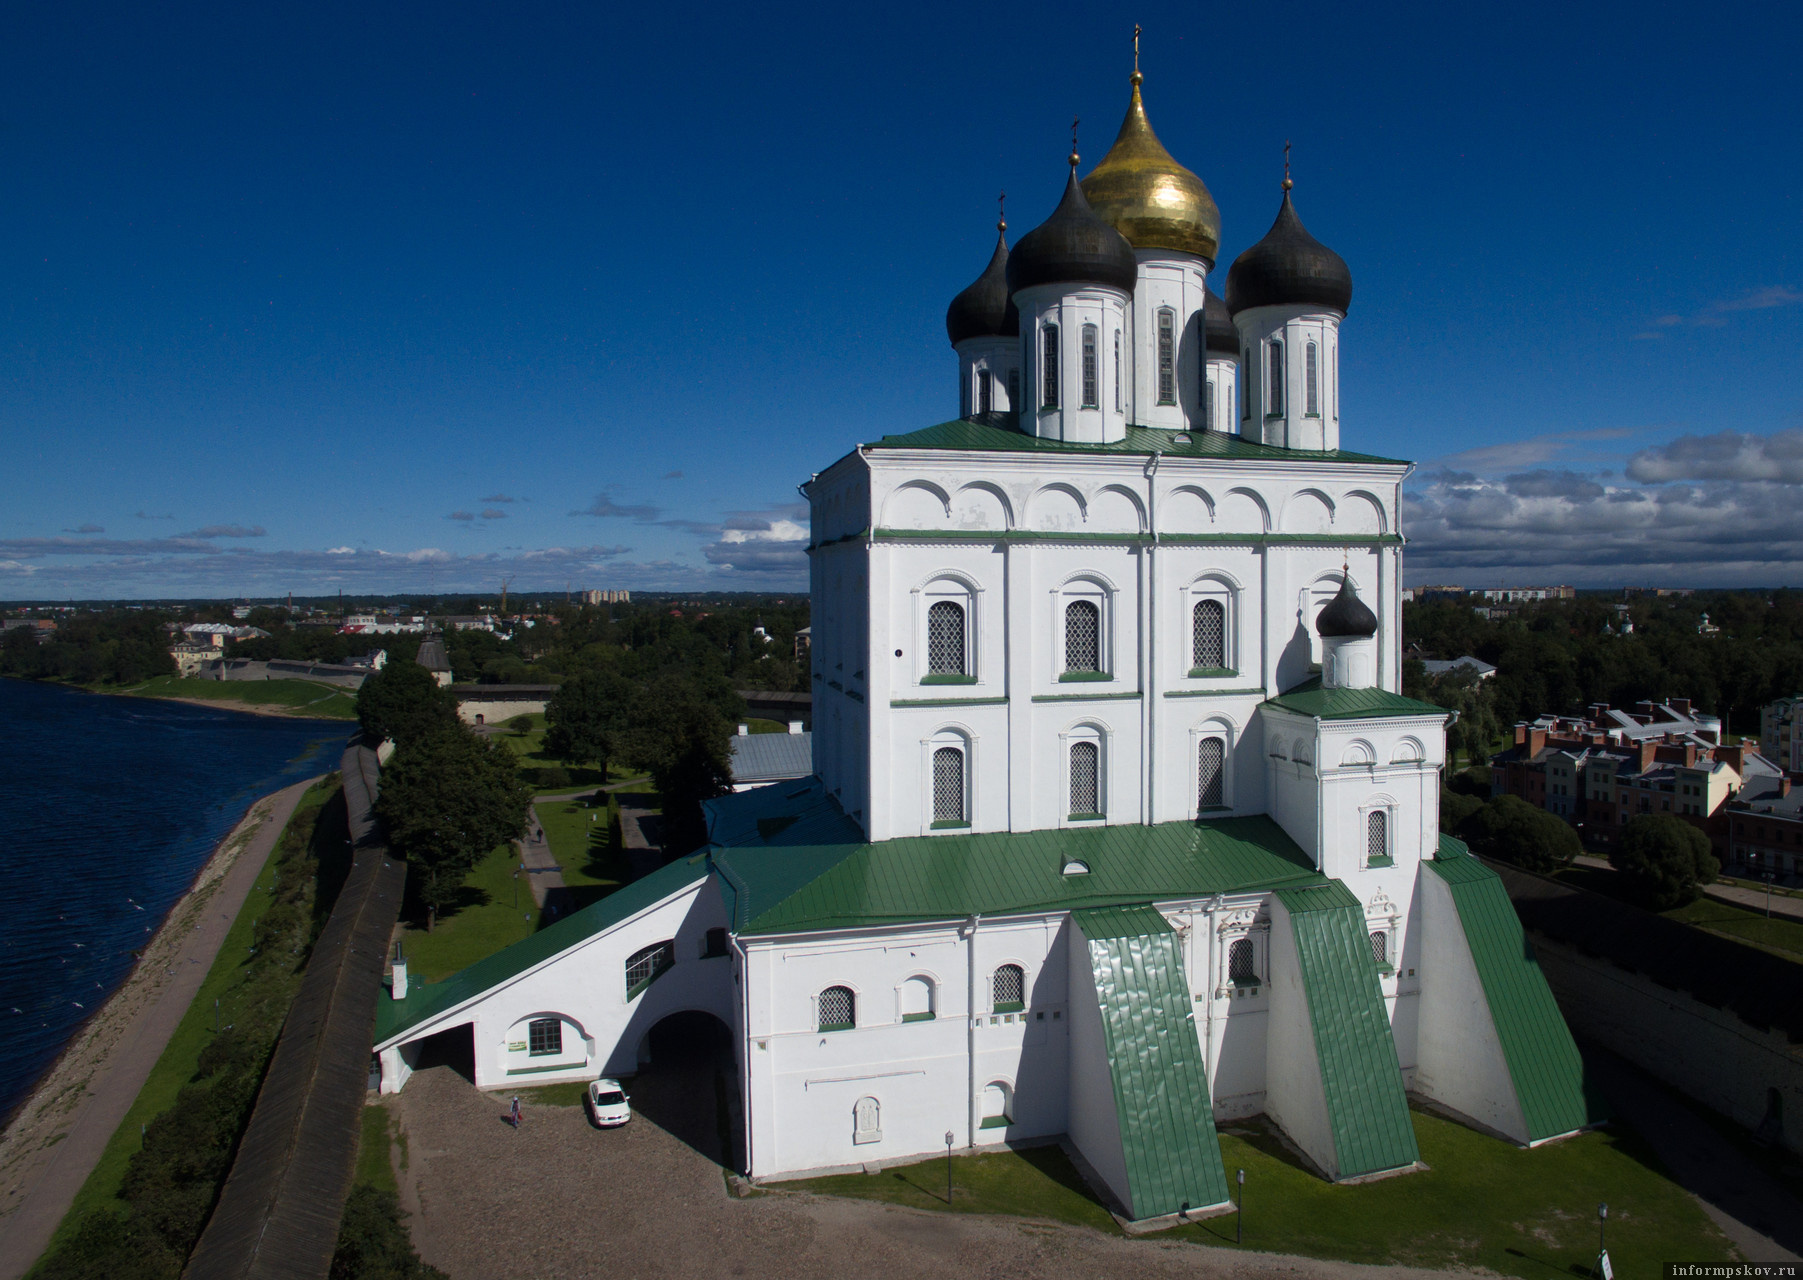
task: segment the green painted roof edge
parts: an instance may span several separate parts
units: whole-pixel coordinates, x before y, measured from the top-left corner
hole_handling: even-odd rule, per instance
[[[1443,832],[1439,836],[1438,846],[1435,855],[1437,860],[1446,861],[1471,856],[1468,844],[1459,838]]]
[[[1392,1032],[1369,949],[1362,906],[1343,882],[1332,881],[1328,885],[1275,891],[1290,913],[1333,1140],[1339,1180],[1411,1166],[1419,1157]]]
[[[377,1046],[486,992],[698,882],[710,874],[705,856],[693,855],[667,865],[619,888],[613,893],[438,982],[411,984],[404,1000],[381,999],[378,1005],[374,1042]]]
[[[1142,1219],[1218,1205],[1230,1198],[1212,1111],[1211,1093],[1196,1033],[1178,937],[1155,909],[1146,907],[1075,912],[1073,917],[1084,931],[1101,1015],[1133,1216]],[[1146,931],[1130,933],[1136,924]]]
[[[1531,1141],[1537,1142],[1600,1123],[1608,1117],[1599,1092],[1588,1077],[1579,1052],[1499,875],[1474,857],[1426,862],[1425,866],[1449,886]]]
[[[1124,439],[1115,443],[1055,441],[1029,435],[1010,423],[987,423],[958,418],[906,433],[886,436],[862,446],[865,452],[876,449],[944,449],[1140,455],[1162,454],[1168,458],[1218,459],[1285,462],[1331,462],[1401,466],[1409,465],[1406,461],[1346,451],[1288,449],[1256,442],[1234,433],[1192,430],[1185,432],[1129,424]],[[1176,435],[1189,435],[1189,443],[1177,443]]]
[[[1315,676],[1269,700],[1270,704],[1281,709],[1323,720],[1418,717],[1434,716],[1443,718],[1451,714],[1445,708],[1380,689],[1326,689],[1321,686],[1320,676]]]

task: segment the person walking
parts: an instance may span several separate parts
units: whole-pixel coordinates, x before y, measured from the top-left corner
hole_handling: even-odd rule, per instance
[[[510,1117],[512,1125],[517,1132],[520,1128],[523,1117],[522,1105],[520,1097],[516,1095],[511,1098]]]

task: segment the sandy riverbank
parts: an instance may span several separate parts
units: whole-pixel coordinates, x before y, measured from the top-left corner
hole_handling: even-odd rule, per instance
[[[186,893],[177,901],[122,985],[80,1028],[0,1134],[0,1241],[0,1275],[15,1274],[11,1247],[24,1237],[52,1231],[132,1102],[199,988],[232,921],[299,798],[318,779],[309,779],[257,800],[213,852]],[[21,1219],[34,1216],[41,1233]]]
[[[233,699],[210,699],[148,694],[123,694],[117,696],[128,696],[181,703],[213,709],[220,709],[285,719],[308,719],[324,724],[338,724],[350,728],[356,725],[356,720],[337,717],[318,716],[305,714],[304,708],[288,708],[277,705],[252,703]]]

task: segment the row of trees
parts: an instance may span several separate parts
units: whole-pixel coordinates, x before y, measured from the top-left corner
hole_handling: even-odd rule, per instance
[[[50,640],[40,644],[31,627],[10,628],[0,649],[0,675],[34,679],[64,680],[84,684],[136,684],[156,676],[175,674],[176,669],[162,625],[165,615],[135,611],[71,615],[61,622]]]

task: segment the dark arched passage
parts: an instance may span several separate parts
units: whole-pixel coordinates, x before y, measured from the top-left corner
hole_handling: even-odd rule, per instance
[[[638,1051],[639,1071],[629,1091],[635,1110],[709,1158],[735,1170],[742,1170],[742,1109],[733,1037],[727,1025],[715,1015],[690,1009],[668,1015],[654,1024],[642,1039]]]

